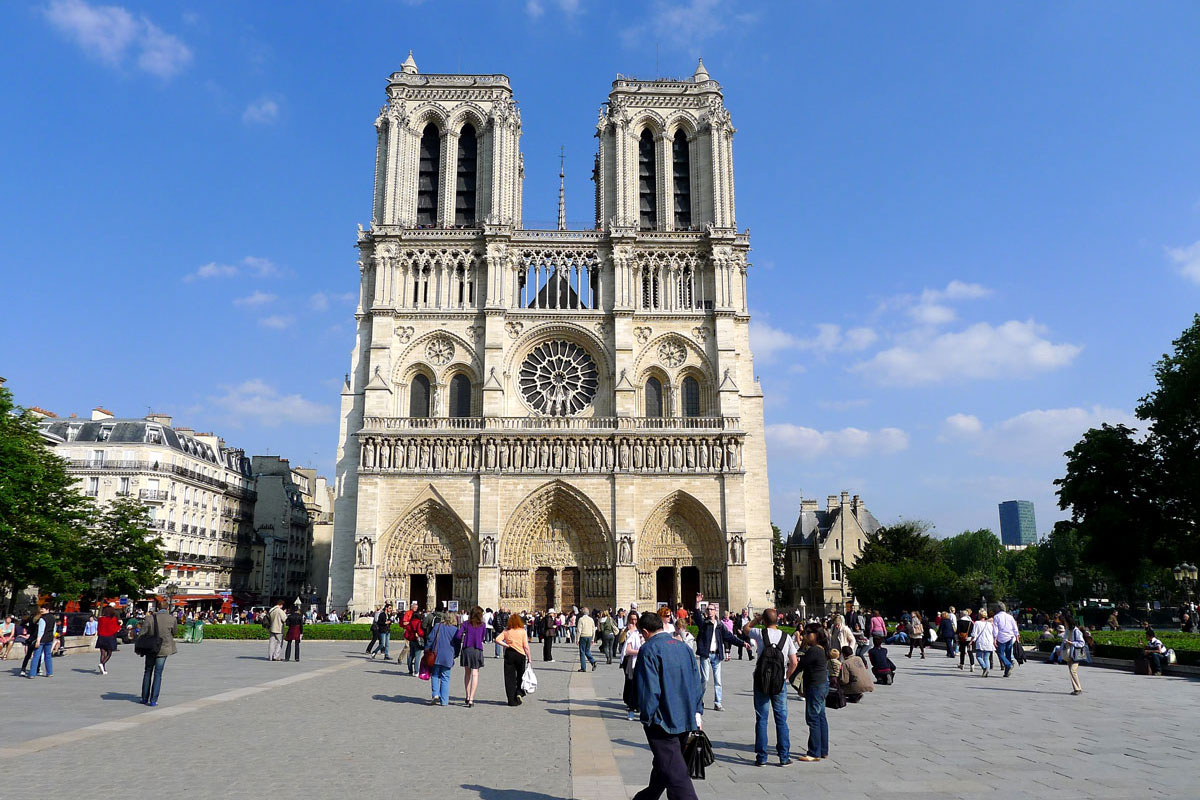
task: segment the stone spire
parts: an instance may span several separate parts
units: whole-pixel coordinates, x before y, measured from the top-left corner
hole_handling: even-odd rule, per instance
[[[560,147],[560,185],[558,201],[558,230],[566,230],[565,197],[565,172],[564,168],[565,156],[565,148]]]
[[[704,65],[701,57],[698,61],[698,66],[693,76],[693,83],[702,83],[710,80],[710,77]]]
[[[408,74],[418,74],[418,68],[413,56],[413,51],[410,49],[409,53],[402,65],[401,72]]]

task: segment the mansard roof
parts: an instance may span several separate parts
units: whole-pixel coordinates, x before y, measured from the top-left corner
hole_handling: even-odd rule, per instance
[[[802,547],[823,544],[830,532],[837,524],[842,509],[840,505],[830,509],[802,510],[798,518],[793,531],[787,540],[787,547]],[[856,512],[851,506],[846,508],[854,516],[859,526],[865,534],[874,533],[882,527],[876,518],[861,504]]]
[[[242,451],[232,448],[223,448],[219,453],[211,446],[200,440],[157,422],[134,418],[114,418],[98,420],[86,420],[78,418],[45,420],[39,425],[44,437],[64,444],[153,444],[166,447],[184,454],[215,464],[222,464],[249,477],[249,462]],[[150,434],[151,430],[161,431],[161,441],[154,443]]]

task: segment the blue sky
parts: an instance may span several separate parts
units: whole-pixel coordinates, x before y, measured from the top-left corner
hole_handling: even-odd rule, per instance
[[[790,529],[801,497],[851,490],[883,520],[929,519],[943,535],[996,523],[998,500],[1033,499],[1043,533],[1057,517],[1052,483],[1078,434],[1101,421],[1125,421],[1152,383],[1152,365],[1200,307],[1199,6],[1192,3],[874,3],[590,2],[123,3],[47,0],[4,4],[0,136],[0,259],[6,296],[0,310],[0,370],[21,403],[82,415],[98,404],[132,417],[153,408],[255,453],[280,453],[332,473],[338,394],[352,346],[356,223],[369,223],[375,119],[387,78],[412,47],[422,72],[506,72],[523,110],[526,221],[554,220],[559,146],[566,147],[568,218],[586,224],[592,213],[590,173],[596,112],[616,74],[690,75],[700,54],[734,115],[739,225],[752,231],[751,298],[757,366],[766,395],[773,520]]]

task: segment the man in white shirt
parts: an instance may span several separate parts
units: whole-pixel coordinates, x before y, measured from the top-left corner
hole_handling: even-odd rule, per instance
[[[776,694],[768,694],[755,687],[754,692],[756,766],[765,765],[767,757],[767,720],[768,708],[774,719],[777,743],[776,748],[782,767],[790,764],[790,737],[787,719],[787,676],[795,672],[798,662],[798,649],[794,638],[778,629],[778,614],[775,609],[767,608],[762,615],[763,628],[753,628],[748,624],[743,630],[743,635],[750,639],[756,646],[760,661],[773,656],[767,651],[779,648],[785,667],[781,689]]]
[[[1013,616],[1007,612],[1005,603],[998,603],[999,610],[993,615],[993,619],[998,658],[1003,669],[1003,677],[1009,677],[1013,664],[1013,652],[1014,644],[1019,636],[1019,628]]]

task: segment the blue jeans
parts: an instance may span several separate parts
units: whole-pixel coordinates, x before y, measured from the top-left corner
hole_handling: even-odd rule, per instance
[[[451,666],[434,665],[430,670],[431,692],[431,699],[436,700],[440,700],[441,705],[445,706],[449,705],[450,677]]]
[[[947,657],[953,657],[957,652],[956,638],[952,633],[949,638],[945,639],[947,651]]]
[[[1005,669],[1011,669],[1013,666],[1013,640],[1006,642],[997,642],[997,655],[1001,667]]]
[[[985,670],[989,670],[991,667],[991,656],[994,651],[976,650],[976,659],[980,667]]]
[[[157,657],[146,655],[142,687],[141,698],[143,703],[157,703],[161,686],[162,675],[167,656]]]
[[[700,660],[701,674],[702,700],[710,679],[715,683],[715,704],[719,706],[722,702],[722,669],[723,659],[714,653],[710,653],[708,657]]]
[[[382,653],[386,659],[390,658],[389,650],[390,636],[390,632],[386,632],[378,634],[378,639],[379,643],[375,650],[376,653]]]
[[[36,675],[40,660],[44,665],[45,675],[48,677],[53,675],[53,666],[52,657],[53,641],[39,645],[34,650],[31,663],[29,669],[29,676]]]
[[[579,648],[581,670],[586,670],[586,665],[589,661],[595,668],[596,662],[591,653],[591,649],[593,637],[580,637],[578,646]]]
[[[410,675],[415,674],[419,666],[423,651],[420,640],[414,640],[409,643],[408,659],[407,662],[408,670]]]
[[[826,698],[829,688],[827,684],[811,690],[806,685],[805,700],[805,717],[809,730],[808,750],[807,755],[811,757],[827,757],[829,753],[829,734],[826,713]]]
[[[776,751],[781,761],[788,760],[790,751],[790,734],[787,718],[787,689],[786,684],[784,689],[774,696],[755,690],[753,696],[755,719],[755,744],[756,762],[763,763],[767,762],[768,722],[768,707],[774,718],[777,743]]]

